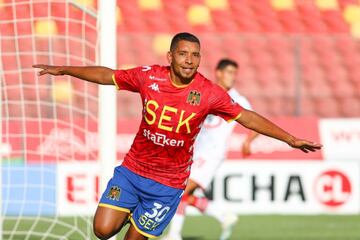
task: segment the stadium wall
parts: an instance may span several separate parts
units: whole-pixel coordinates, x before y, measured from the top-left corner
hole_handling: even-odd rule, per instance
[[[210,191],[213,198],[226,204],[237,213],[243,214],[254,213],[265,214],[269,213],[288,214],[360,214],[360,153],[357,148],[360,144],[360,119],[330,119],[302,118],[298,119],[280,118],[274,120],[290,131],[300,136],[324,143],[324,149],[319,153],[304,154],[299,151],[293,151],[286,144],[264,137],[258,137],[252,147],[255,154],[249,159],[241,159],[240,147],[247,133],[243,128],[237,127],[229,143],[229,158],[223,165],[217,175]],[[22,140],[16,138],[17,134],[2,145],[2,154],[13,160],[8,165],[3,167],[3,203],[12,206],[7,208],[6,215],[17,215],[19,210],[24,215],[34,215],[40,212],[44,215],[52,215],[56,214],[66,216],[71,215],[75,212],[79,214],[89,215],[93,214],[100,196],[99,185],[99,163],[95,161],[83,161],[84,149],[90,149],[96,157],[97,145],[96,124],[93,125],[94,132],[89,133],[70,131],[66,125],[57,128],[50,122],[43,122],[42,131],[48,133],[40,139],[33,139],[31,149],[26,157],[18,155]],[[118,159],[122,159],[132,143],[137,127],[136,121],[120,120],[118,124],[119,128],[117,139]],[[77,162],[66,163],[66,147],[68,142],[77,142]],[[47,161],[45,174],[38,174],[44,170],[44,165],[39,166],[36,154],[40,151],[47,156]],[[58,164],[54,164],[52,153],[61,150],[65,159]],[[10,176],[28,176],[26,177],[8,178],[6,174],[6,167],[18,173]],[[37,128],[28,120],[29,128],[34,133],[27,136],[35,136]],[[46,199],[36,199],[40,191],[46,191]],[[31,191],[21,189],[31,183]],[[40,184],[42,179],[46,179],[46,188]],[[18,208],[23,205],[24,197],[27,203],[25,208]],[[16,126],[6,126],[11,128],[17,130]],[[47,206],[43,206],[41,202],[46,202]],[[81,125],[81,119],[77,121]]]
[[[213,187],[213,198],[218,201],[223,201],[232,211],[242,214],[354,214],[359,213],[359,162],[345,162],[337,161],[327,162],[322,161],[314,162],[294,160],[284,161],[262,161],[229,161],[222,165],[215,179]]]

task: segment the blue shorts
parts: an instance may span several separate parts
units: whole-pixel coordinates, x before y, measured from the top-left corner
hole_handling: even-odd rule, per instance
[[[107,187],[102,196],[100,201],[99,206],[106,207],[129,213],[131,222],[138,232],[147,237],[152,238],[160,236],[167,226],[174,215],[179,204],[183,193],[183,190],[170,187],[136,174],[125,167],[119,166],[115,168],[113,176],[108,183]]]

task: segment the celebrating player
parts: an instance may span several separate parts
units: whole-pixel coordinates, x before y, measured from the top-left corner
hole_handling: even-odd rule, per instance
[[[97,66],[89,67],[34,65],[34,67],[42,69],[38,74],[68,75],[99,84],[116,85],[118,89],[139,92],[143,102],[143,116],[139,130],[130,149],[121,165],[115,168],[114,174],[102,196],[94,217],[94,232],[99,239],[107,239],[119,232],[129,218],[131,224],[124,239],[131,240],[140,240],[160,236],[175,213],[187,183],[192,162],[193,144],[203,122],[208,114],[217,115],[228,121],[235,121],[250,129],[285,142],[294,148],[298,148],[305,152],[320,150],[321,145],[294,137],[271,122],[254,112],[244,109],[232,100],[228,94],[222,88],[208,80],[197,72],[200,62],[200,42],[196,36],[188,33],[178,33],[172,40],[167,56],[170,66],[145,66],[127,70],[113,70],[109,68]]]
[[[188,183],[183,196],[176,213],[171,222],[168,235],[163,240],[182,240],[181,233],[184,222],[184,218],[186,213],[186,206],[189,204],[195,207],[204,213],[214,217],[221,223],[222,229],[222,233],[219,239],[227,239],[231,234],[232,227],[236,222],[237,218],[235,214],[227,213],[222,205],[218,203],[210,201],[205,197],[198,197],[193,195],[194,191],[199,188],[205,190],[210,184],[217,170],[226,157],[227,147],[228,140],[235,126],[236,122],[228,123],[220,117],[212,115],[208,115],[204,122],[203,126],[195,142],[194,153],[194,159]],[[235,61],[228,59],[221,59],[217,65],[215,73],[215,82],[229,94],[232,99],[246,109],[251,111],[251,106],[248,100],[237,92],[233,87],[237,73],[238,65]],[[259,135],[252,130],[244,142],[242,150],[244,156],[250,155],[250,143]]]

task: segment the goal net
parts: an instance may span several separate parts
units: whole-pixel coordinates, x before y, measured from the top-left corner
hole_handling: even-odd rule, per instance
[[[67,65],[93,65],[97,64],[98,42],[96,1],[86,0],[69,1],[65,0],[0,0],[0,49],[1,109],[0,113],[1,127],[0,149],[1,163],[1,217],[2,239],[92,239],[92,219],[99,196],[99,183],[97,141],[98,97],[98,85],[65,76],[54,77],[48,76],[37,76],[38,70],[32,68],[32,64]]]

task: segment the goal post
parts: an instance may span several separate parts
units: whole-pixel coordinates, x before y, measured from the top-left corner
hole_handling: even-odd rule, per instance
[[[99,158],[101,166],[100,179],[100,192],[103,192],[106,188],[107,182],[112,175],[114,165],[116,161],[116,145],[117,127],[116,89],[112,86],[99,86],[99,123],[98,127],[99,137]],[[116,69],[116,24],[116,0],[98,0],[99,12],[99,29],[100,53],[99,51],[100,59],[100,65],[114,69]],[[112,237],[111,239],[115,239],[117,237]]]
[[[101,65],[116,69],[116,0],[27,0],[21,1],[5,0],[0,2],[0,132],[0,203],[0,238],[12,240],[19,239],[51,239],[95,239],[92,230],[92,217],[99,198],[113,172],[113,168],[116,162],[116,88],[112,86],[101,86],[66,76],[37,76],[38,70],[31,68],[32,64],[40,63],[58,65]],[[100,178],[100,186],[98,187],[98,174]]]
[[[2,191],[2,179],[3,175],[2,173],[3,169],[2,165],[3,165],[2,153],[3,149],[3,137],[2,130],[3,132],[2,125],[2,103],[3,105],[2,98],[3,98],[2,94],[2,90],[0,90],[0,240],[4,239],[3,238],[3,230],[2,232],[3,226],[3,209],[2,205],[3,203],[2,198],[3,200]],[[0,58],[0,69],[3,69],[2,64],[2,59]],[[0,81],[0,89],[3,89],[3,83],[4,82]],[[0,48],[0,55],[1,57],[1,46]]]
[[[98,128],[99,134],[99,156],[101,167],[100,188],[102,192],[106,187],[107,182],[112,175],[112,170],[116,161],[116,143],[117,129],[116,127],[117,123],[116,93],[116,89],[112,86],[99,86],[99,124]],[[99,0],[99,32],[100,50],[99,54],[100,56],[100,65],[114,69],[117,67],[116,60],[116,55],[117,51],[116,46],[116,0]]]

